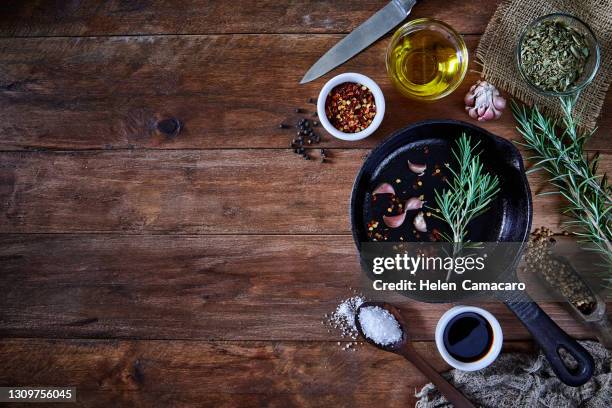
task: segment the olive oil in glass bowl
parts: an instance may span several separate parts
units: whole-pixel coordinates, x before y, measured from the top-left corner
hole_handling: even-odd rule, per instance
[[[439,99],[452,93],[460,84],[464,78],[467,71],[468,61],[468,51],[463,39],[458,33],[445,23],[432,19],[422,18],[408,22],[396,31],[387,50],[386,61],[387,71],[392,81],[398,90],[407,97],[419,100],[431,101]]]

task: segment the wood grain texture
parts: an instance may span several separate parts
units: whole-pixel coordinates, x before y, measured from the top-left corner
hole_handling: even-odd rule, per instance
[[[257,1],[191,0],[186,1],[132,0],[51,2],[36,0],[11,0],[3,2],[0,17],[0,36],[88,36],[138,34],[274,33],[348,33],[389,2],[386,0],[355,0],[348,3],[337,3],[325,1],[301,0],[286,2],[270,0]],[[463,33],[482,33],[498,2],[492,1],[479,3],[461,2],[449,8],[445,0],[428,0],[419,3],[411,14],[411,18],[426,17],[441,19]]]
[[[180,1],[137,0],[73,1],[8,0],[0,5],[0,336],[0,386],[75,385],[81,407],[234,406],[410,406],[426,379],[402,358],[363,346],[356,352],[342,351],[336,342],[344,340],[321,323],[325,313],[363,284],[349,228],[348,201],[352,182],[365,154],[393,131],[416,121],[434,118],[468,119],[463,110],[462,96],[479,74],[472,71],[455,94],[433,105],[404,100],[392,87],[384,70],[385,38],[327,76],[302,87],[298,79],[324,52],[383,5],[387,0],[355,0],[350,3],[307,0],[240,2],[194,0]],[[295,123],[297,106],[312,111],[306,100],[316,96],[325,79],[342,71],[361,71],[381,84],[387,100],[387,117],[376,135],[353,145],[324,136],[323,147],[330,148],[331,164],[302,161],[287,149],[293,130],[279,131],[279,122]],[[446,21],[463,33],[472,53],[498,2],[425,0],[417,5],[412,17],[430,16]],[[391,298],[410,319],[410,331],[418,350],[439,370],[447,370],[432,342],[435,324],[450,305],[419,303]],[[527,331],[503,304],[485,304],[503,325],[506,350],[534,350]],[[535,198],[534,225],[559,229],[558,201],[551,196]],[[611,152],[612,96],[608,93],[598,135],[588,144],[589,149]],[[545,302],[543,309],[563,328],[578,338],[593,337],[559,305]],[[518,137],[508,111],[500,121],[484,124],[485,128],[510,140]],[[158,121],[174,117],[183,125],[178,135],[168,137],[155,128]],[[529,179],[535,193],[548,185],[538,174]],[[609,153],[602,156],[602,171],[610,171]]]
[[[286,148],[295,134],[294,129],[277,129],[280,122],[295,124],[297,117],[293,110],[299,106],[311,114],[316,106],[306,103],[309,97],[316,97],[324,81],[339,72],[353,71],[362,72],[377,81],[385,92],[387,111],[382,126],[372,137],[356,143],[337,141],[321,129],[324,147],[370,148],[398,129],[420,120],[442,118],[472,121],[464,111],[463,96],[479,76],[475,62],[460,88],[447,98],[434,103],[416,102],[403,97],[394,89],[385,72],[384,57],[388,39],[382,41],[323,78],[302,86],[298,82],[311,64],[341,37],[332,35],[215,35],[201,36],[0,39],[0,111],[4,119],[0,122],[0,150],[43,149],[127,149]],[[612,94],[608,93],[606,107],[600,120],[601,131],[588,143],[588,148],[610,151],[612,142],[605,129],[612,128]],[[479,124],[500,136],[515,140],[520,138],[508,108],[501,120]],[[166,118],[176,118],[184,124],[179,135],[168,137],[156,129],[156,122]],[[466,41],[473,55],[479,36],[467,36]]]
[[[316,160],[307,161],[288,150],[256,150],[74,152],[0,152],[0,233],[73,232],[149,232],[179,234],[222,233],[319,233],[324,234],[349,233],[349,202],[352,183],[367,151],[338,149],[331,152],[331,163],[322,164]],[[559,232],[561,219],[558,196],[551,195],[534,198],[534,227],[545,225]],[[532,192],[537,193],[547,189],[548,183],[540,171],[529,176]],[[608,154],[601,157],[601,172],[609,172],[612,164]]]
[[[369,286],[359,269],[357,252],[350,236],[191,236],[145,235],[8,235],[0,236],[0,284],[5,294],[0,300],[0,337],[121,338],[235,340],[342,340],[337,332],[322,324],[325,314],[333,311],[341,300],[354,294],[352,289]],[[409,321],[411,339],[433,341],[435,324],[450,305],[417,303],[396,295],[384,299],[398,304]],[[502,323],[505,339],[526,339],[529,333],[504,305],[490,303],[485,305]],[[543,307],[559,325],[575,336],[588,337],[590,333],[557,304],[545,303]]]
[[[274,342],[128,341],[5,339],[0,341],[0,386],[15,385],[61,386],[76,384],[79,406],[125,406],[146,407],[169,406],[209,406],[213,407],[258,406],[286,407],[291,406],[339,406],[370,407],[375,404],[392,407],[412,406],[415,401],[414,393],[428,381],[413,366],[401,357],[377,350],[368,345],[360,346],[357,351],[343,351],[336,343]],[[433,343],[414,343],[418,352],[432,357],[428,360],[438,370],[444,370],[448,367],[436,353]],[[505,343],[506,351],[534,351],[527,343]]]

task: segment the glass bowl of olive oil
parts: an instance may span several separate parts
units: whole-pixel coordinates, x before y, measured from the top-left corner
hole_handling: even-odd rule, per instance
[[[393,36],[387,50],[386,61],[387,72],[397,89],[405,96],[418,100],[431,101],[439,99],[450,94],[460,85],[466,74],[468,65],[468,51],[462,36],[448,25],[440,21],[426,18],[421,18],[410,21],[398,29]]]

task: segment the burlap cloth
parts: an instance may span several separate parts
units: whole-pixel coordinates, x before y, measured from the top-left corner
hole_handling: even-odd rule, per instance
[[[595,374],[591,380],[581,387],[568,387],[558,380],[544,356],[521,353],[502,353],[490,367],[474,372],[467,372],[452,370],[443,375],[466,396],[476,407],[507,408],[562,408],[566,407],[607,408],[612,407],[612,388],[611,357],[610,352],[596,342],[585,341],[580,343],[592,354],[596,364]],[[433,384],[425,385],[416,395],[419,399],[416,404],[416,408],[440,408],[453,406],[442,397]]]
[[[539,95],[526,84],[517,70],[515,58],[515,49],[521,34],[527,25],[540,16],[556,12],[563,12],[578,17],[590,26],[599,42],[601,49],[601,65],[593,82],[583,90],[574,112],[580,126],[589,129],[594,128],[604,102],[606,93],[612,79],[612,0],[504,0],[498,7],[489,23],[476,51],[477,58],[482,65],[482,75],[491,83],[529,104],[537,103],[540,108],[557,116],[561,113],[557,99]]]

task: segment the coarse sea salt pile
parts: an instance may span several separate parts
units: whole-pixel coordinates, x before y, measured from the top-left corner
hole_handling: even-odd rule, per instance
[[[361,308],[359,312],[359,321],[363,332],[365,336],[373,341],[377,344],[384,346],[392,344],[400,340],[402,335],[402,332],[398,322],[393,315],[383,308],[376,306],[367,307]]]
[[[340,331],[341,338],[349,338],[356,341],[358,334],[355,324],[355,317],[357,309],[366,299],[360,295],[356,295],[342,301],[337,307],[335,311],[330,314],[325,314],[326,321],[329,326]],[[356,350],[352,347],[358,343],[356,342],[348,342],[341,347],[345,350]],[[338,345],[342,345],[342,343],[338,341]]]

